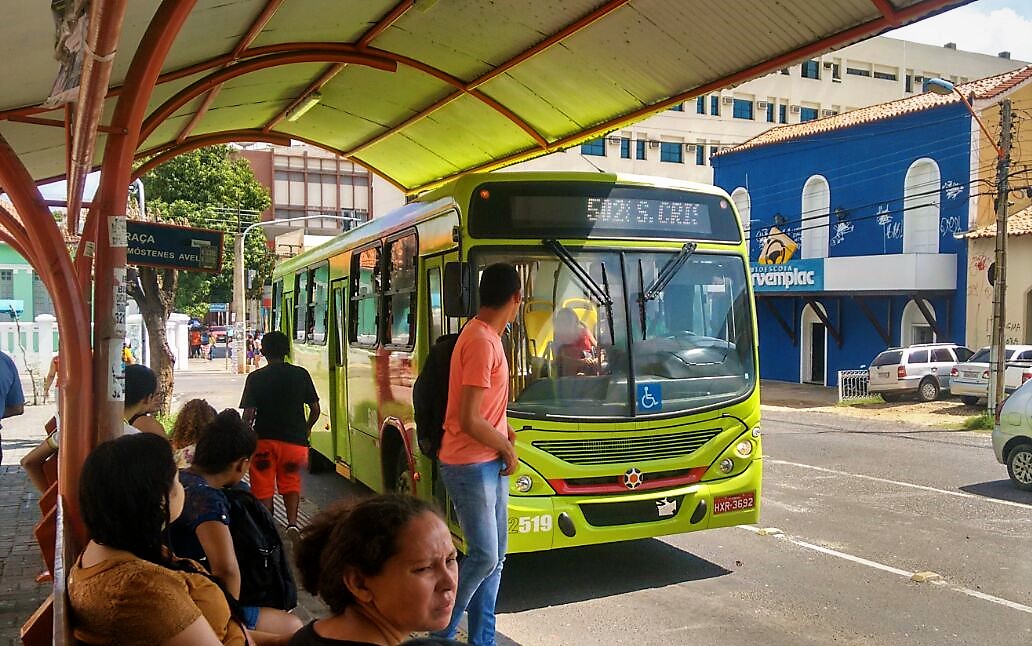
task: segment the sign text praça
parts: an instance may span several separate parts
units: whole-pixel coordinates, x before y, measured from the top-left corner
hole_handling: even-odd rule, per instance
[[[751,272],[754,291],[759,292],[813,292],[822,291],[824,287],[824,259],[806,259],[780,264],[767,264],[751,263]]]
[[[132,220],[128,220],[126,228],[127,246],[127,264],[172,269],[216,273],[221,270],[223,250],[223,233],[218,231]]]

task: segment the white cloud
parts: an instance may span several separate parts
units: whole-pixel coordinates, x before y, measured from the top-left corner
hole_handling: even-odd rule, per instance
[[[955,9],[887,33],[891,37],[934,45],[943,45],[948,42],[957,42],[958,49],[994,55],[1001,51],[1010,51],[1013,58],[1025,61],[1032,61],[1032,18],[1024,18],[1012,8],[1004,8],[989,10],[980,10],[977,3]]]

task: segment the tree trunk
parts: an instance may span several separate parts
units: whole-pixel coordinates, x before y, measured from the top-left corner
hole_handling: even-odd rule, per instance
[[[129,281],[129,295],[136,301],[148,333],[148,343],[150,351],[151,367],[156,374],[158,382],[158,391],[162,396],[161,413],[167,415],[170,409],[174,384],[174,356],[168,342],[166,330],[166,323],[172,307],[178,275],[175,270],[156,270],[152,268],[139,268],[139,282]]]

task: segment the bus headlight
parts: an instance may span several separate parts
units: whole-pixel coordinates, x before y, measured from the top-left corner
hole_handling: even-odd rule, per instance
[[[752,454],[754,447],[752,441],[746,439],[746,440],[739,441],[735,447],[735,454],[741,458],[748,458]]]
[[[733,470],[734,466],[733,461],[729,458],[725,458],[720,462],[719,467],[720,471],[725,474],[729,473]]]
[[[533,479],[528,475],[524,474],[517,477],[514,483],[516,490],[522,493],[526,493],[530,491],[533,485]]]

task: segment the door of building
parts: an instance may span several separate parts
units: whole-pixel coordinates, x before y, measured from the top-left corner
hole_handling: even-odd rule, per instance
[[[813,383],[821,384],[825,384],[825,369],[826,359],[825,355],[826,345],[826,329],[824,324],[819,322],[812,322],[810,335],[811,343],[811,355],[809,380]]]

